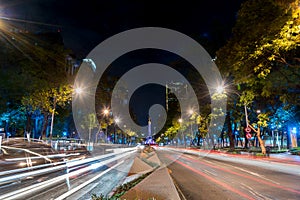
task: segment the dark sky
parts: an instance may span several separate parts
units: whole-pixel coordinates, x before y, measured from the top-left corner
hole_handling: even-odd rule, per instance
[[[101,42],[107,38],[122,31],[134,28],[150,26],[167,28],[179,31],[191,37],[201,43],[203,39],[211,42],[215,44],[212,51],[216,50],[224,44],[225,39],[229,37],[236,18],[237,13],[243,0],[232,0],[228,1],[224,0],[186,1],[169,1],[161,0],[159,1],[125,0],[27,0],[0,0],[0,16],[18,19],[25,20],[26,27],[31,27],[34,22],[45,23],[39,26],[55,30],[60,29],[63,36],[66,47],[72,49],[79,58],[83,58],[95,47]],[[160,88],[159,91],[147,92],[141,90],[139,94],[133,97],[134,101],[139,103],[137,108],[139,111],[137,115],[144,116],[144,122],[147,123],[147,109],[151,103],[164,102],[164,88]],[[141,64],[155,60],[160,63],[162,57],[171,58],[170,55],[153,53],[147,52],[147,59],[140,57],[135,57],[132,62],[128,62],[128,58],[119,61],[124,69],[125,62],[128,66]],[[142,105],[140,102],[145,102],[149,105]],[[159,58],[154,56],[159,54]],[[154,95],[158,99],[153,99]],[[148,58],[151,53],[152,57]],[[149,103],[149,99],[153,100]],[[142,100],[147,99],[147,102]],[[156,95],[159,93],[163,95]]]
[[[176,30],[188,35],[197,40],[198,37],[211,37],[212,31],[222,31],[228,38],[232,26],[233,26],[236,14],[241,4],[242,0],[234,0],[226,1],[222,0],[188,1],[167,1],[161,0],[159,1],[123,0],[30,0],[0,0],[0,15],[15,18],[57,25],[61,27],[66,45],[72,49],[81,56],[85,55],[103,40],[115,34],[132,28],[148,26],[155,26],[168,28]]]

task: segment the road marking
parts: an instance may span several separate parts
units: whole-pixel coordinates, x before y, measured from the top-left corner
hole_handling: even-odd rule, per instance
[[[277,182],[270,179],[264,177],[264,176],[254,172],[249,171],[239,167],[235,167],[234,165],[234,169],[235,168],[242,171],[246,172],[250,174],[258,177],[269,181],[274,183],[278,185],[279,185],[281,184]]]
[[[255,199],[245,193],[242,192],[221,181],[218,180],[208,175],[203,172],[193,168],[189,166],[184,163],[177,160],[174,162],[176,162],[186,168],[192,171],[217,184],[224,188],[233,192],[247,199],[251,200],[255,200]]]
[[[267,200],[271,200],[273,199],[269,198],[262,194],[256,191],[251,187],[243,183],[240,184],[243,186],[240,186],[247,190],[252,194],[257,197],[257,199]]]
[[[234,166],[235,165],[230,165],[230,164],[217,161],[212,162],[207,160],[203,160],[204,162],[209,163],[215,165],[217,164],[225,166],[232,168],[232,167],[242,171],[245,172],[246,172],[254,176],[256,176],[263,179],[271,182],[275,184],[279,185],[281,184],[277,182],[267,178],[262,175],[259,174],[251,171],[246,170],[242,168]],[[185,155],[185,157],[190,157],[188,158],[192,159],[192,157]]]
[[[233,167],[242,171],[246,172],[255,176],[262,177],[262,176],[257,173],[249,171],[239,167],[235,167],[235,166]]]
[[[209,175],[217,176],[217,174],[212,172],[208,170],[205,170],[204,168],[203,172]]]
[[[223,171],[229,173],[242,177],[255,181],[259,183],[265,184],[269,186],[275,187],[279,189],[284,190],[295,193],[296,194],[300,194],[300,191],[281,185],[271,180],[264,178],[259,178],[252,176],[249,175],[244,173],[240,173],[235,171],[223,168],[215,165],[209,164],[203,161],[197,160],[193,160],[196,162],[204,165],[209,166],[212,168],[218,169]],[[186,158],[184,159],[192,159],[190,158],[184,157]],[[175,161],[174,159],[174,162],[181,162],[179,161]],[[170,156],[166,156],[169,157],[170,159]],[[185,166],[189,167],[188,165]],[[204,175],[208,176],[205,174],[204,174]],[[267,180],[264,180],[265,179]]]

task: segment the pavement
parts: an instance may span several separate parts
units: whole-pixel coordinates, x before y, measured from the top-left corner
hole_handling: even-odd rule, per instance
[[[171,148],[173,147],[169,148],[172,149],[189,153],[198,153],[202,155],[211,154],[221,155],[233,157],[240,158],[259,160],[273,162],[277,162],[281,163],[290,164],[300,165],[300,156],[298,155],[293,155],[288,152],[282,153],[272,153],[271,152],[269,156],[257,156],[252,153],[248,152],[241,152],[241,154],[236,154],[221,150],[208,150],[192,148]]]

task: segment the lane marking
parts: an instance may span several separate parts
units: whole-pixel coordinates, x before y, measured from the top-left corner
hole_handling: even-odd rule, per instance
[[[300,191],[294,189],[288,188],[284,186],[273,183],[262,179],[259,179],[255,177],[249,175],[243,174],[226,169],[213,165],[207,163],[196,159],[193,159],[194,161],[204,165],[209,166],[213,168],[221,170],[225,172],[229,173],[242,177],[252,180],[256,181],[257,182],[271,186],[284,190],[292,192],[298,194],[300,194]],[[186,159],[190,159],[192,158],[187,158],[181,157],[186,160]]]
[[[212,172],[208,170],[205,170],[204,168],[203,172],[209,175],[217,176],[217,174]]]
[[[240,186],[247,190],[255,196],[259,198],[259,199],[266,200],[271,200],[273,199],[269,198],[262,194],[256,191],[251,187],[243,183],[240,184],[243,186]]]
[[[254,172],[249,171],[239,167],[237,167],[233,165],[231,165],[227,163],[223,163],[218,161],[213,161],[216,163],[211,162],[212,161],[203,160],[203,161],[211,164],[215,164],[218,163],[216,164],[222,165],[233,168],[235,168],[244,172],[246,172],[253,175],[261,178],[274,183],[278,185],[282,185],[281,184],[268,178],[267,178],[264,176]]]
[[[274,183],[278,185],[279,185],[281,184],[277,182],[267,178],[264,176],[254,172],[243,169],[244,168],[236,167],[234,165],[234,169],[235,168],[242,171],[250,174],[254,176],[257,176],[258,177]]]
[[[247,199],[252,200],[256,200],[245,193],[242,192],[232,187],[225,183],[215,179],[204,173],[187,165],[180,161],[176,160],[175,162],[192,171],[196,173],[217,184],[222,187],[235,193]]]

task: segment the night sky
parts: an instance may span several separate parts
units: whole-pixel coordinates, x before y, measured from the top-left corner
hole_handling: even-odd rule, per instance
[[[50,24],[57,25],[61,28],[65,43],[69,48],[73,49],[79,57],[83,57],[102,41],[114,34],[133,28],[148,26],[164,27],[176,30],[188,35],[196,40],[200,37],[206,37],[210,38],[213,31],[219,31],[228,38],[242,0],[235,0],[227,1],[221,0],[207,1],[148,1],[110,0],[103,1],[95,0],[0,0],[0,15],[8,17]]]
[[[201,42],[206,41],[215,45],[210,53],[212,57],[215,50],[221,47],[229,37],[236,18],[237,13],[243,0],[239,0],[223,1],[225,0],[203,1],[150,1],[108,0],[104,1],[94,0],[0,0],[0,16],[18,19],[25,20],[26,27],[34,26],[35,22],[45,24],[38,26],[55,30],[60,29],[64,40],[65,46],[73,51],[78,58],[83,58],[95,47],[101,42],[107,38],[122,31],[134,28],[150,26],[167,28],[179,31],[193,38],[205,47]],[[147,108],[154,103],[161,103],[165,102],[164,95],[164,88],[155,86],[147,90],[141,90],[134,95],[131,102],[135,109],[141,124],[145,125],[147,122]],[[112,64],[116,66],[121,64],[123,68],[128,69],[135,66],[149,62],[156,62],[169,65],[174,59],[176,60],[180,59],[169,54],[162,52],[157,53],[152,51],[140,56],[140,52],[132,56],[122,57]],[[118,69],[121,74],[127,71]]]

